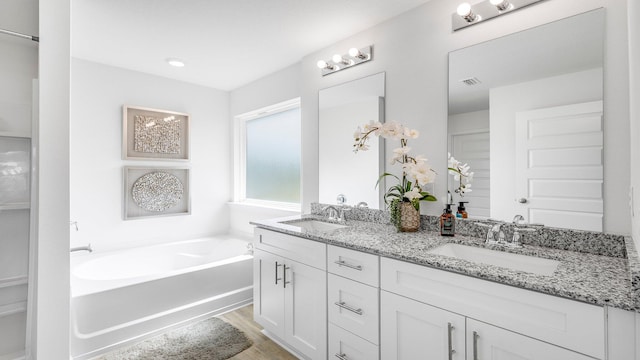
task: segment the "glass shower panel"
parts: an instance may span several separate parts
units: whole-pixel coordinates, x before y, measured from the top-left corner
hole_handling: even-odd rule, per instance
[[[26,336],[29,249],[30,231],[30,215],[31,139],[22,137],[0,136],[0,340],[0,359],[20,358],[25,354]]]

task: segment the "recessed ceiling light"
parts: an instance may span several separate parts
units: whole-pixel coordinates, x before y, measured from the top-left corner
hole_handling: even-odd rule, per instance
[[[169,58],[165,60],[172,66],[177,67],[184,67],[185,65],[184,61],[174,58]]]

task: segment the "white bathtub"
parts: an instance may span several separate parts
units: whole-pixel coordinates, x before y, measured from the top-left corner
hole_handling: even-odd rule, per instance
[[[252,257],[247,248],[249,240],[225,236],[221,236],[105,253],[93,253],[81,256],[71,256],[71,354],[74,359],[87,359],[121,346],[152,336],[164,330],[218,314],[252,302]]]

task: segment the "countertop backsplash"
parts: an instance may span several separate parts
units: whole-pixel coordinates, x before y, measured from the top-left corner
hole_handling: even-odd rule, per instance
[[[627,258],[628,245],[624,236],[587,231],[545,227],[541,227],[535,231],[527,232],[521,232],[521,242],[525,245],[529,245],[614,257]],[[385,224],[390,224],[389,211],[374,209],[349,207],[349,211],[344,214],[347,220],[353,220]],[[456,219],[456,234],[480,238],[486,237],[487,228],[477,224],[489,222],[485,220],[463,219]],[[421,230],[439,232],[439,216],[421,215]],[[502,230],[507,238],[512,238],[514,224],[502,222]],[[318,215],[327,215],[322,213],[322,208],[329,204],[311,203],[311,214]],[[640,287],[640,272],[637,279]],[[330,204],[337,207],[341,205]]]

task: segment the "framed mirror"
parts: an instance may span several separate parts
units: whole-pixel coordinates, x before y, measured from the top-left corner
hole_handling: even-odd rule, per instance
[[[369,151],[353,152],[354,139],[353,135],[357,128],[371,121],[384,121],[385,72],[373,75],[328,88],[319,91],[319,203],[335,204],[339,194],[344,196],[346,205],[354,205],[365,201],[370,208],[384,208],[382,193],[384,185],[376,187],[376,181],[384,171],[384,140],[379,138],[371,139]]]
[[[452,52],[449,56],[449,90],[448,149],[454,158],[470,165],[473,172],[472,191],[462,198],[453,192],[455,185],[450,175],[449,186],[454,202],[467,201],[466,210],[472,218],[489,218],[511,222],[516,214],[523,215],[526,221],[553,227],[603,231],[603,66],[605,9],[598,9]]]

